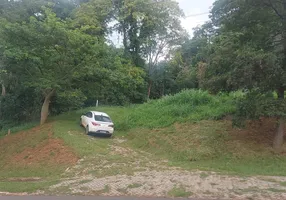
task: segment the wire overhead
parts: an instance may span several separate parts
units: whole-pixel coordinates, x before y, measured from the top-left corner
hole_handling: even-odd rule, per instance
[[[205,15],[210,14],[210,12],[205,12],[203,13],[193,14],[185,16],[185,18],[193,17]]]

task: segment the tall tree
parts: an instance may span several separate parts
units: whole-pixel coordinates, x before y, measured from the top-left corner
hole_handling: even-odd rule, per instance
[[[99,45],[93,37],[84,33],[79,29],[71,28],[69,24],[56,17],[56,14],[49,10],[45,10],[44,14],[41,15],[41,19],[36,17],[31,17],[28,22],[18,23],[12,23],[4,19],[0,21],[1,28],[1,35],[4,39],[4,51],[2,54],[2,59],[9,64],[9,68],[6,68],[7,71],[12,73],[17,76],[24,86],[28,88],[33,88],[42,93],[44,98],[41,111],[41,124],[45,123],[47,118],[51,99],[55,93],[71,89],[72,80],[79,75],[79,69],[86,66],[86,62],[94,56],[95,56]]]
[[[147,71],[149,76],[151,77],[155,67],[157,66],[158,62],[166,56],[172,48],[180,43],[182,38],[186,36],[185,32],[181,26],[180,19],[183,15],[183,14],[178,5],[178,3],[172,0],[165,0],[155,1],[151,0],[145,1],[139,0],[117,0],[114,2],[115,12],[115,19],[118,23],[115,26],[118,32],[123,35],[123,44],[125,48],[125,52],[130,55],[135,65],[145,67],[145,63],[147,63]],[[149,79],[148,97],[149,99],[152,85],[152,78]]]

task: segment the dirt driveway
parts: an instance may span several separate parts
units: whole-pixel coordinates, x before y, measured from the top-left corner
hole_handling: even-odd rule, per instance
[[[188,197],[218,199],[243,199],[248,200],[253,199],[257,200],[268,199],[278,200],[286,199],[286,177],[251,177],[227,176],[212,172],[192,171],[187,171],[179,168],[169,167],[166,160],[157,160],[151,155],[145,152],[135,151],[125,145],[125,140],[119,139],[114,139],[113,143],[109,146],[111,154],[107,155],[102,155],[98,154],[93,157],[84,158],[79,161],[76,166],[67,169],[61,182],[50,187],[48,193],[57,194],[90,195],[117,196],[133,196],[156,197]]]

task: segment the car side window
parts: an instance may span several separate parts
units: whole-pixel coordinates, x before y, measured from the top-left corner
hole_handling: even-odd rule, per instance
[[[89,112],[85,114],[86,117],[91,118],[92,118],[92,114],[93,113]]]

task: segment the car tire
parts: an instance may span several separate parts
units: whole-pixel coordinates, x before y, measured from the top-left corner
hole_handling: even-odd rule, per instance
[[[86,135],[90,134],[89,133],[89,127],[87,125],[85,131]]]

